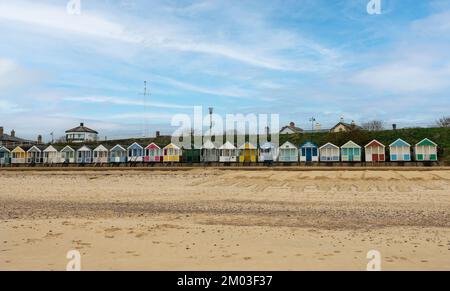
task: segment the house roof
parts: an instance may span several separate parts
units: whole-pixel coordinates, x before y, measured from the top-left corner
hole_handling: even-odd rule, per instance
[[[348,142],[341,146],[341,148],[361,148],[361,146],[360,146],[354,142],[352,141],[348,141]]]
[[[281,128],[280,132],[281,132],[288,128],[297,133],[299,133],[303,132],[303,129],[302,129],[298,127],[287,125],[289,126],[285,126]]]
[[[373,140],[365,146],[365,148],[370,147],[375,147],[377,146],[385,148],[385,146],[383,144],[376,140]]]
[[[16,143],[34,143],[34,141],[32,141],[16,137],[13,137],[9,135],[4,133],[4,134],[0,136],[0,141]]]
[[[424,139],[415,145],[418,146],[437,146],[437,144],[430,140],[431,139],[426,138]]]
[[[91,133],[98,134],[98,132],[87,127],[86,128],[82,122],[80,125],[80,126],[67,130],[66,133],[74,132],[85,133]]]
[[[355,124],[350,123],[346,123],[341,121],[342,122],[339,122],[329,130],[332,131],[337,127],[341,125],[342,125],[348,129],[350,130],[361,129],[362,129],[362,127]]]
[[[402,139],[400,138],[398,139],[391,144],[390,143],[390,147],[411,147],[409,146],[411,145]]]

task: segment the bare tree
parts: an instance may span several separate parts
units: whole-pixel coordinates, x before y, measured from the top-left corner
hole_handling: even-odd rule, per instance
[[[436,123],[438,127],[450,127],[450,116],[446,116],[448,117],[443,117],[439,119]]]
[[[378,120],[374,120],[362,124],[362,128],[365,130],[370,131],[380,131],[384,129],[384,126],[382,121]]]

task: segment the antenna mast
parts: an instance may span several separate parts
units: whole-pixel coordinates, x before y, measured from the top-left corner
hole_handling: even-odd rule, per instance
[[[147,100],[147,96],[152,95],[148,92],[147,87],[147,81],[144,81],[144,91],[142,95],[143,95],[143,111],[142,122],[143,120],[142,129],[142,137],[145,138],[146,134],[146,133],[148,130],[147,125],[146,114]]]

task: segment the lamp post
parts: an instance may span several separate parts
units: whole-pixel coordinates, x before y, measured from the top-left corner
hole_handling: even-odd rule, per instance
[[[312,123],[312,131],[314,131],[314,122],[317,120],[313,117],[311,117],[309,121]]]

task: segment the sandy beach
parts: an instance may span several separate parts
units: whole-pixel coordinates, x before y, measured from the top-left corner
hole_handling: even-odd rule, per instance
[[[382,270],[450,270],[450,170],[388,170],[380,171],[372,170],[256,171],[201,169],[182,171],[87,171],[0,171],[0,270],[65,270],[67,262],[66,255],[69,250],[78,250],[82,254],[82,270],[365,270],[368,262],[367,251],[377,250],[382,254]]]

